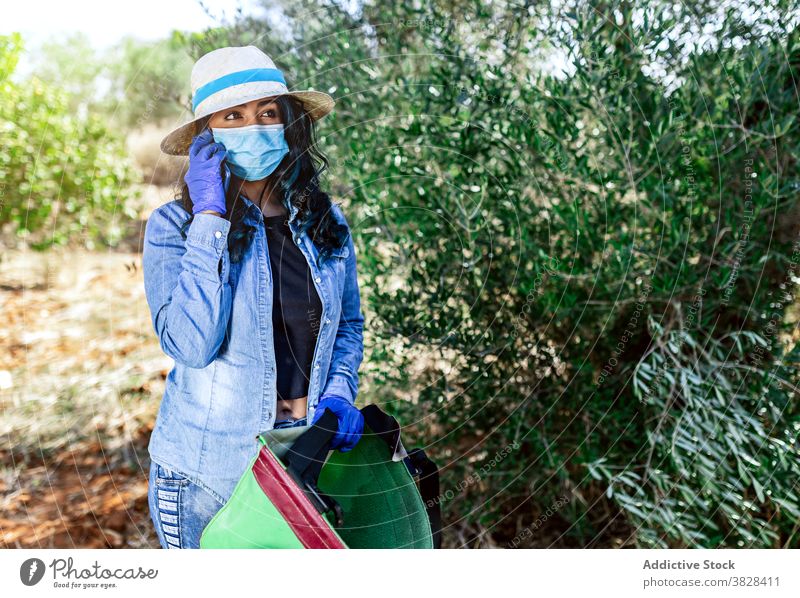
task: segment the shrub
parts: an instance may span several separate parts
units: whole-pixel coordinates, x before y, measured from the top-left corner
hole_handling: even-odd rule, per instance
[[[323,125],[335,190],[346,195],[366,301],[368,344],[362,401],[382,401],[444,467],[441,486],[448,544],[462,546],[798,546],[798,452],[797,353],[786,316],[798,279],[797,122],[800,40],[790,2],[776,2],[770,11],[727,3],[573,2],[558,16],[547,6],[435,2],[425,4],[364,2],[354,14],[333,3],[284,3],[292,39],[275,40],[264,22],[249,33],[268,31],[260,43],[299,87],[315,86],[337,95],[337,107]]]
[[[33,247],[40,248],[75,240],[92,249],[98,243],[114,245],[122,238],[127,220],[138,215],[133,203],[139,194],[129,186],[139,178],[129,163],[122,139],[112,132],[102,117],[92,114],[81,117],[69,110],[69,97],[58,88],[36,77],[17,84],[11,78],[23,46],[20,34],[0,37],[0,126],[3,132],[0,147],[0,180],[2,184],[2,202],[0,206],[0,225],[6,225],[17,235],[30,242]]]

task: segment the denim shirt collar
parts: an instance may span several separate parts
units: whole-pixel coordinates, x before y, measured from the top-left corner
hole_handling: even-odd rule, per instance
[[[259,223],[263,216],[260,208],[256,204],[246,197],[244,193],[240,192],[239,197],[246,203],[248,212],[254,214],[256,221]],[[297,239],[298,232],[295,221],[299,208],[293,204],[289,204],[288,208],[289,212],[288,222],[291,230],[293,238]],[[229,169],[226,164],[224,171],[224,188],[226,193],[227,193],[232,177]]]
[[[248,216],[257,222],[260,222],[263,218],[263,214],[259,206],[246,197],[244,193],[240,193],[239,198],[244,201],[247,207]],[[296,205],[290,203],[288,221],[292,236],[296,240],[298,233],[296,219],[299,209]]]
[[[296,223],[296,219],[299,209],[295,204],[291,203],[287,206],[289,211],[288,223],[294,242],[299,245],[305,245],[311,256],[318,267],[322,267],[323,262],[320,261],[320,255],[318,250],[314,244],[310,242],[307,234],[301,234]],[[239,196],[245,203],[247,207],[247,214],[246,218],[251,222],[260,223],[263,219],[263,214],[259,206],[246,197],[244,193],[240,192]],[[350,251],[345,246],[337,250],[334,250],[333,255],[340,257],[346,258]],[[227,168],[225,169],[226,176],[224,181],[226,193],[227,192],[231,176]]]
[[[289,211],[288,224],[290,229],[293,242],[305,249],[304,253],[307,252],[318,268],[321,268],[324,262],[320,260],[320,254],[318,248],[310,240],[307,234],[300,232],[296,219],[299,208],[293,204],[288,205]],[[243,192],[238,196],[244,201],[247,207],[246,210],[245,220],[252,224],[259,225],[263,220],[263,214],[260,207],[246,197]]]

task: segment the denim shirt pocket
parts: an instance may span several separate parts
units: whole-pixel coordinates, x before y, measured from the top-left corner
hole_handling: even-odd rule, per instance
[[[340,298],[344,289],[344,285],[346,260],[349,256],[350,252],[348,245],[344,245],[343,247],[334,249],[325,264],[330,270],[333,279],[336,281],[337,285],[336,289]]]

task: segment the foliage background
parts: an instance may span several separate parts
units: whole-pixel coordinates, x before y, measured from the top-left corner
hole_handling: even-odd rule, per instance
[[[335,1],[280,0],[267,20],[244,16],[206,32],[179,32],[153,48],[121,44],[108,97],[133,84],[142,96],[113,109],[120,132],[153,120],[174,121],[188,99],[186,65],[209,50],[226,45],[256,44],[274,58],[293,87],[327,90],[338,102],[321,127],[321,144],[331,161],[326,184],[348,214],[358,251],[367,338],[359,402],[380,402],[403,422],[409,445],[420,444],[441,466],[446,545],[461,547],[800,547],[800,462],[795,288],[800,281],[797,120],[800,55],[797,3],[785,0],[762,2],[595,1],[484,3],[468,0],[397,3],[363,2],[348,10]],[[52,208],[23,204],[32,187],[38,196],[67,198],[88,167],[105,174],[91,178],[92,200],[78,204],[94,220],[108,200],[122,206],[128,175],[110,130],[76,126],[65,117],[67,136],[93,135],[105,145],[91,147],[70,170],[30,175],[19,167],[29,150],[0,149],[5,192],[2,217],[43,231]],[[0,105],[6,123],[21,120],[12,110],[31,93],[6,84]],[[88,225],[61,212],[57,221],[65,236]],[[104,113],[103,102],[87,109],[87,118]],[[13,69],[13,52],[4,50],[5,72]]]
[[[76,113],[75,92],[46,77],[31,76],[23,85],[11,80],[23,47],[21,35],[0,36],[0,124],[2,131],[0,142],[0,179],[2,186],[0,209],[0,225],[38,249],[80,238],[87,248],[118,243],[123,233],[121,222],[136,217],[136,212],[130,207],[137,196],[129,188],[138,176],[124,157],[123,137],[110,129],[100,114],[88,110],[83,116]],[[89,72],[75,75],[79,84],[93,77]]]

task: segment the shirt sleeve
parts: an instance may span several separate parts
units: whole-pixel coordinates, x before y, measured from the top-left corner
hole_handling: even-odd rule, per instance
[[[152,325],[159,339],[162,350],[177,362],[193,368],[206,368],[216,357],[224,339],[231,311],[232,291],[228,278],[230,266],[227,238],[231,222],[213,214],[196,214],[190,224],[185,242],[180,232],[181,218],[170,214],[166,208],[162,207],[153,212],[146,225],[142,258],[146,299],[150,308]]]
[[[359,382],[358,371],[363,358],[363,333],[364,315],[361,308],[360,293],[357,274],[357,261],[352,235],[348,235],[349,254],[345,260],[345,278],[340,319],[334,343],[328,379],[321,397],[330,394],[342,396],[355,405]]]

